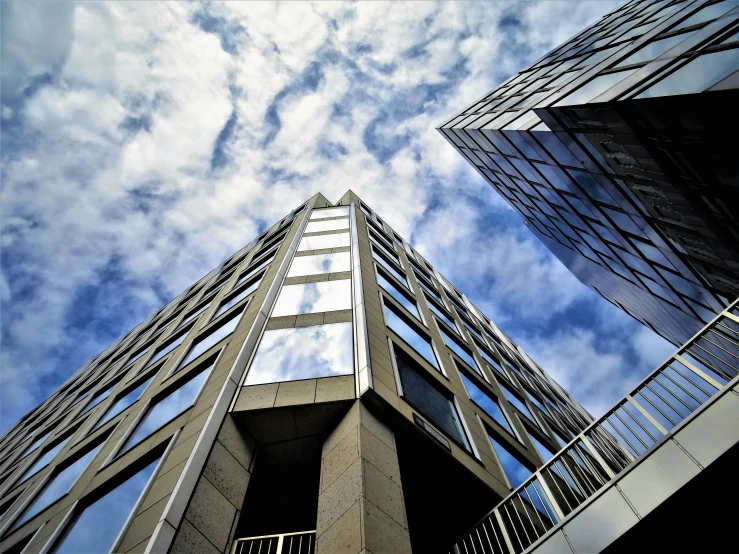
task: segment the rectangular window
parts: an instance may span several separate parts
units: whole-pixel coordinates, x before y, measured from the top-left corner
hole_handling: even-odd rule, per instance
[[[371,229],[368,229],[369,236],[372,241],[381,247],[382,247],[391,253],[390,255],[395,258],[399,259],[395,251],[394,246],[390,243],[388,239],[376,232]]]
[[[209,307],[210,303],[208,302],[204,302],[199,306],[194,309],[186,315],[186,316],[180,323],[177,328],[181,328],[191,322],[197,318]]]
[[[529,433],[529,435],[537,451],[541,457],[544,462],[546,462],[551,459],[554,455],[551,448],[546,446],[536,438],[533,434]]]
[[[393,252],[382,246],[381,244],[374,240],[369,240],[373,246],[373,251],[378,250],[387,257],[395,263],[400,266],[400,258]]]
[[[349,206],[340,206],[338,207],[327,208],[319,209],[315,209],[311,212],[310,219],[311,221],[321,219],[339,217],[348,217],[350,212]]]
[[[221,341],[233,333],[241,318],[243,311],[234,314],[227,320],[222,323],[210,328],[206,333],[198,337],[194,342],[192,347],[179,366],[180,369]]]
[[[136,402],[141,395],[150,383],[154,377],[153,375],[147,379],[121,397],[116,402],[95,425],[92,430],[95,430]]]
[[[493,356],[487,352],[486,348],[482,346],[478,341],[476,344],[481,353],[483,357],[491,366],[495,371],[499,373],[504,374],[503,370],[499,361]]]
[[[342,272],[347,272],[351,270],[351,261],[349,252],[334,253],[295,257],[292,262],[289,270],[287,274],[288,278],[293,277]]]
[[[462,317],[461,317],[463,324],[468,331],[475,337],[476,337],[482,341],[482,337],[481,332],[476,329],[466,318]]]
[[[441,308],[433,301],[427,298],[427,301],[432,312],[455,331],[459,330],[458,329],[455,323],[450,315],[446,311]]]
[[[502,444],[502,440],[496,438],[489,434],[489,439],[512,489],[516,488],[527,480],[531,476],[533,472],[522,463]]]
[[[263,276],[259,276],[246,286],[246,287],[223,300],[211,318],[212,322],[225,313],[231,308],[256,291],[260,284]]]
[[[388,327],[396,333],[400,337],[411,347],[415,350],[435,368],[440,369],[434,353],[430,339],[426,336],[417,331],[415,326],[388,304],[384,304],[384,311],[386,320]]]
[[[441,296],[436,290],[434,286],[417,273],[416,272],[416,277],[418,282],[421,287],[438,301],[443,303]]]
[[[330,220],[328,219],[309,222],[305,230],[306,233],[310,233],[319,232],[349,229],[349,221],[348,217],[343,219]]]
[[[320,235],[308,236],[304,236],[301,240],[297,251],[305,251],[327,249],[343,247],[350,247],[350,237],[349,233],[339,233],[337,234]]]
[[[253,277],[260,271],[273,261],[275,256],[273,254],[262,261],[257,263],[256,266],[253,262],[247,269],[247,272],[238,279],[232,288],[234,289],[249,280]]]
[[[47,466],[65,446],[71,437],[71,434],[64,439],[58,442],[53,446],[45,450],[39,457],[22,475],[18,480],[17,483],[22,483],[30,477],[34,475],[39,471]]]
[[[377,278],[379,286],[405,308],[413,315],[420,320],[420,314],[416,302],[404,292],[396,286],[395,286],[390,278],[384,276],[382,272],[378,268],[377,273]]]
[[[401,269],[397,268],[389,259],[377,251],[373,250],[372,256],[374,260],[378,263],[400,282],[406,286],[408,286],[407,280]]]
[[[117,383],[111,383],[102,391],[96,394],[88,404],[85,408],[82,413],[85,413],[89,411],[94,407],[104,400],[105,400],[112,390]],[[85,395],[88,393],[86,391]]]
[[[532,422],[536,421],[526,405],[507,385],[499,381],[499,386],[503,391],[505,395],[507,400]]]
[[[104,496],[87,507],[73,519],[52,550],[55,554],[78,554],[82,552],[109,552],[114,546],[116,540],[138,500],[151,478],[157,466],[159,458],[151,463]]]
[[[511,425],[496,399],[493,398],[476,385],[473,381],[460,372],[460,376],[471,399],[476,404],[489,416],[508,432],[515,436],[515,434]]]
[[[352,322],[337,323],[266,331],[263,336],[246,378],[245,385],[251,385],[347,375],[353,374],[353,353]]]
[[[326,281],[283,286],[277,299],[272,315],[274,317],[334,311],[351,309],[351,279],[342,279],[344,280]]]
[[[444,328],[440,327],[440,331],[447,346],[474,370],[479,374],[481,373],[479,368],[470,352],[444,330]]]
[[[471,450],[453,401],[422,376],[423,370],[414,361],[397,349],[394,349],[396,362],[403,390],[403,397],[425,417],[467,451]]]
[[[171,352],[181,344],[191,329],[189,328],[182,331],[175,338],[171,339],[163,345],[158,348],[151,358],[147,361],[146,367],[150,367],[155,363]]]

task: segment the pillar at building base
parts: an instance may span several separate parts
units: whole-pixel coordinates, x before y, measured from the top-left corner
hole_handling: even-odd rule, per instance
[[[410,553],[411,549],[397,453],[393,431],[369,412],[359,399],[326,440],[322,448],[321,478],[318,505],[316,554]]]

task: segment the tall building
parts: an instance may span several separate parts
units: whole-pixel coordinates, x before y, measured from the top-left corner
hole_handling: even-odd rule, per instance
[[[736,107],[739,100],[739,0],[630,0],[473,104],[442,125],[439,131],[523,217],[529,229],[585,284],[677,346],[686,342],[739,294],[739,227],[736,210],[739,199],[739,169],[734,138],[739,112]]]
[[[0,551],[10,553],[154,552],[233,553],[437,552],[447,550],[496,504],[569,442],[581,463],[594,464],[600,458],[626,459],[628,455],[612,436],[574,440],[593,420],[575,401],[399,235],[354,194],[348,191],[336,206],[317,194],[87,363],[46,400],[0,437]]]

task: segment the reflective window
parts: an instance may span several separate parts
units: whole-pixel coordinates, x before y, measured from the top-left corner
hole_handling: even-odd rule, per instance
[[[637,70],[637,68],[599,76],[582,86],[554,104],[554,106],[560,106],[584,104],[599,96]]]
[[[308,233],[337,230],[345,229],[349,229],[349,221],[348,217],[343,219],[313,221],[309,222],[304,232]]]
[[[488,353],[484,347],[477,343],[478,348],[480,351],[484,359],[499,373],[503,373],[503,371],[500,362],[493,356]]]
[[[94,407],[104,400],[110,393],[114,387],[116,383],[109,384],[105,389],[92,398],[85,408],[82,413],[86,413],[87,412]]]
[[[27,508],[13,526],[13,528],[17,528],[45,509],[66,494],[101,448],[102,444],[100,444],[54,476],[43,489],[41,493]]]
[[[529,434],[530,437],[537,451],[545,463],[546,462],[551,459],[554,455],[550,448],[541,443],[533,434]]]
[[[417,274],[416,273],[417,280],[419,284],[423,289],[440,302],[442,302],[442,299],[440,295],[432,285],[424,279]]]
[[[650,42],[645,45],[615,66],[618,67],[654,60],[693,34],[694,33],[683,33],[685,34],[676,35]]]
[[[460,376],[471,399],[489,416],[493,419],[507,431],[515,436],[509,421],[503,412],[498,402],[482,390],[460,371]]]
[[[672,30],[677,30],[709,21],[718,18],[733,8],[737,7],[737,0],[724,0],[724,1],[712,4],[703,8],[673,28]]]
[[[191,378],[150,407],[122,448],[121,453],[127,451],[167,423],[192,406],[200,390],[210,374],[214,364],[215,360]]]
[[[493,447],[505,474],[511,484],[511,488],[515,489],[530,477],[533,472],[525,466],[514,456],[495,438],[489,435],[489,439]]]
[[[467,450],[470,448],[453,401],[441,392],[422,376],[423,369],[419,367],[408,357],[396,349],[395,356],[403,391],[403,397],[416,408],[436,426]]]
[[[503,383],[499,381],[499,385],[503,391],[508,401],[533,422],[536,422],[532,415],[528,408],[523,401],[521,401],[517,395]]]
[[[303,251],[325,249],[342,247],[346,247],[350,246],[350,237],[349,233],[337,233],[339,234],[334,234],[310,236],[304,236],[299,244],[298,251]]]
[[[244,283],[252,277],[259,271],[274,260],[274,254],[273,254],[253,268],[248,268],[248,273],[240,277],[236,282],[232,288],[236,289],[235,288]]]
[[[384,304],[384,312],[388,327],[391,329],[422,356],[433,366],[438,369],[438,363],[434,354],[431,342],[425,335],[422,335],[388,304]]]
[[[345,272],[350,271],[351,267],[350,252],[342,252],[308,256],[302,256],[294,258],[286,277],[294,277],[321,274],[330,273]]]
[[[201,314],[210,306],[210,302],[205,302],[198,307],[192,311],[182,320],[178,326],[180,328],[194,320]]]
[[[468,331],[474,336],[482,340],[482,336],[481,333],[466,320],[463,317],[462,320],[463,324]]]
[[[93,428],[93,430],[98,428],[136,402],[143,392],[153,379],[154,375],[151,376],[151,377],[143,382],[124,396],[117,400],[115,404],[106,412],[104,416],[100,418]]]
[[[636,98],[646,98],[663,96],[699,93],[712,86],[739,69],[739,49],[730,49],[706,54],[699,56],[639,94]]]
[[[226,321],[214,328],[210,328],[207,333],[197,338],[184,360],[180,363],[180,367],[183,367],[229,335],[233,333],[240,320],[241,312],[234,315]]]
[[[440,328],[441,333],[447,346],[454,352],[473,369],[478,373],[480,373],[480,371],[472,356],[468,350],[462,346],[441,327]]]
[[[159,460],[157,459],[113,490],[83,510],[70,524],[51,552],[61,554],[75,554],[97,552],[109,552],[113,547],[115,541],[142,493],[153,474]]]
[[[24,481],[28,478],[47,466],[62,449],[70,439],[71,435],[70,435],[52,447],[43,452],[40,456],[22,475],[17,482],[20,483]]]
[[[435,302],[427,299],[431,311],[454,330],[456,331],[457,327],[455,323],[447,313],[446,311],[438,307]]]
[[[376,261],[384,268],[394,277],[403,284],[407,286],[407,280],[404,274],[394,267],[394,265],[385,257],[376,251],[373,250],[372,258]]]
[[[385,291],[397,301],[412,314],[416,317],[420,319],[420,316],[416,302],[404,293],[389,280],[383,276],[381,272],[377,270],[377,275],[378,283],[383,290]]]
[[[353,374],[353,351],[352,322],[339,323],[265,331],[244,383],[249,385]]]
[[[310,220],[314,220],[326,218],[340,217],[344,216],[348,217],[350,212],[349,206],[339,206],[341,207],[336,207],[321,209],[314,209],[310,216]]]
[[[218,308],[211,319],[214,320],[234,306],[252,294],[259,286],[261,282],[261,275],[258,279],[242,290],[222,301]]]
[[[276,302],[272,316],[275,317],[351,309],[351,279],[333,281],[327,281],[283,286]]]
[[[378,241],[370,239],[370,241],[375,249],[378,249],[389,258],[399,265],[400,265],[400,259],[396,253]]]
[[[160,346],[151,358],[147,361],[146,367],[150,366],[168,354],[180,345],[184,340],[188,333],[190,329],[186,329],[188,330],[183,331],[175,338],[171,340],[162,346]]]

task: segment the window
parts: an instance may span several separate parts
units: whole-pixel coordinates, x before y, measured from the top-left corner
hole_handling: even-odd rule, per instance
[[[427,298],[427,301],[432,312],[448,325],[454,330],[457,331],[457,327],[455,323],[452,319],[450,315],[448,315],[446,311],[442,309],[433,301]]]
[[[199,392],[210,374],[215,362],[215,358],[212,361],[204,365],[203,369],[153,404],[149,409],[125,443],[120,453],[127,451],[167,423],[192,406]]]
[[[382,253],[397,264],[400,265],[400,259],[395,252],[382,245],[380,242],[371,239],[370,241],[373,246],[373,250],[376,249],[380,250]]]
[[[149,367],[178,347],[184,340],[190,329],[189,327],[188,329],[184,330],[177,336],[158,348],[152,357],[147,361],[146,367]]]
[[[466,328],[473,336],[478,338],[482,341],[482,336],[480,331],[475,328],[466,318],[462,317],[461,317],[463,324]]]
[[[211,321],[215,320],[234,306],[252,294],[258,287],[261,281],[261,275],[260,278],[256,280],[245,288],[238,292],[223,300],[211,318]]]
[[[537,451],[541,457],[544,462],[546,462],[551,459],[554,455],[550,448],[546,446],[541,442],[531,433],[529,435]]]
[[[85,508],[80,514],[74,518],[51,552],[61,554],[77,554],[81,552],[109,552],[114,546],[115,541],[154,472],[159,460],[159,458],[151,463],[104,496]]]
[[[531,413],[528,408],[523,401],[519,399],[519,398],[507,385],[502,382],[499,382],[499,385],[503,391],[508,401],[514,406],[522,413],[533,422],[537,421],[533,417]]]
[[[422,376],[423,369],[407,356],[398,350],[394,349],[396,362],[402,386],[403,397],[424,416],[447,435],[464,448],[469,451],[470,447],[458,415],[454,402]]]
[[[136,402],[141,395],[153,379],[154,375],[153,375],[131,390],[122,397],[106,412],[104,416],[100,418],[93,428],[95,430]]]
[[[235,289],[243,283],[250,279],[266,266],[274,260],[274,254],[263,260],[262,262],[257,261],[258,266],[257,264],[252,270],[251,265],[254,265],[254,261],[247,269],[249,271],[238,279],[232,288]]]
[[[693,34],[694,33],[683,33],[685,34],[675,35],[658,40],[652,41],[646,44],[614,67],[620,67],[643,62],[654,60]]]
[[[351,309],[351,279],[327,281],[283,286],[275,304],[272,317],[276,317],[301,314],[325,312]]]
[[[294,258],[287,274],[288,278],[293,277],[313,275],[331,273],[346,272],[351,270],[351,261],[349,252],[324,254],[309,256],[300,256]]]
[[[86,413],[96,406],[106,398],[110,393],[117,383],[111,383],[102,391],[98,393],[92,399],[85,408],[82,413]],[[86,391],[85,395],[88,393]]]
[[[229,335],[232,334],[238,324],[242,312],[234,314],[227,320],[222,323],[212,327],[194,341],[193,345],[188,353],[179,365],[180,368],[183,367]]]
[[[388,258],[377,251],[373,249],[373,259],[377,262],[402,284],[408,286],[406,277],[402,272],[402,270],[398,269]]]
[[[505,474],[512,488],[515,489],[530,477],[533,472],[523,464],[506,448],[498,440],[489,434],[489,439]]]
[[[561,106],[583,104],[589,102],[599,96],[636,71],[637,69],[626,70],[599,76],[582,86],[576,89],[564,98],[555,103],[554,106]],[[559,161],[563,161],[556,156],[553,156]],[[570,163],[565,165],[574,165]]]
[[[405,293],[392,283],[390,279],[385,277],[379,269],[377,272],[377,280],[380,287],[417,318],[420,319],[420,314],[416,302]]]
[[[460,376],[471,399],[476,404],[489,416],[508,432],[515,436],[513,429],[508,419],[504,413],[498,402],[472,382],[473,381],[460,372]]]
[[[469,351],[465,348],[456,340],[447,333],[441,326],[440,331],[447,346],[454,352],[473,369],[480,374],[480,370]]]
[[[350,237],[349,233],[340,233],[336,234],[321,235],[309,236],[304,236],[301,240],[297,251],[303,251],[348,247],[350,246]]]
[[[504,373],[500,363],[496,358],[487,352],[486,348],[482,346],[478,341],[476,344],[486,362],[488,362],[495,371],[499,373]]]
[[[343,219],[329,220],[328,219],[309,222],[305,230],[306,233],[311,233],[347,229],[349,229],[349,221],[348,217]]]
[[[416,273],[416,277],[419,284],[423,289],[440,302],[443,302],[440,295],[432,284]]]
[[[23,524],[67,494],[82,473],[100,449],[103,444],[99,444],[62,470],[57,472],[44,487],[42,491],[23,513],[14,524],[13,528],[19,527]]]
[[[353,353],[352,322],[337,323],[266,331],[263,336],[246,378],[245,385],[250,385],[346,375],[353,374]]]
[[[327,208],[321,209],[315,209],[311,212],[310,219],[311,221],[321,219],[331,218],[338,217],[349,216],[349,206],[340,206],[338,207]]]
[[[386,320],[388,327],[392,330],[431,364],[434,368],[439,369],[438,363],[432,347],[431,341],[427,337],[418,332],[415,327],[393,308],[388,304],[384,304],[384,311]]]
[[[45,450],[40,456],[23,474],[16,482],[21,483],[48,465],[54,458],[64,447],[71,437],[71,434],[64,439],[58,442],[53,446]]]

